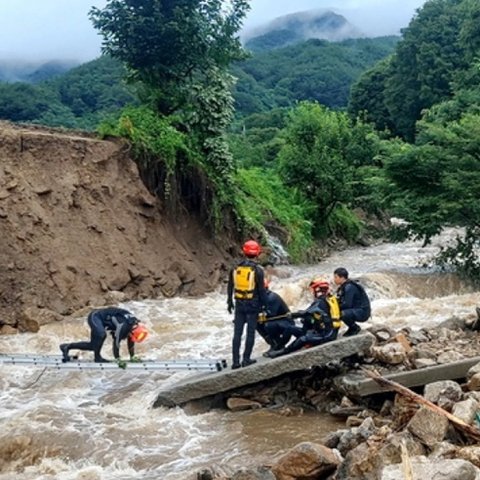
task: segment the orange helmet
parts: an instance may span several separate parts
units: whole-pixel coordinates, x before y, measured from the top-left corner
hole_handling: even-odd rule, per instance
[[[129,335],[129,339],[135,343],[144,341],[147,337],[148,335],[148,331],[144,325],[138,324],[132,330]]]
[[[260,246],[256,241],[252,240],[247,240],[244,244],[242,248],[243,253],[248,257],[255,257],[259,256],[261,252],[261,248]]]
[[[321,278],[316,278],[310,282],[309,287],[311,289],[313,293],[317,293],[319,291],[326,293],[328,293],[330,289],[330,285],[328,281],[326,281]]]

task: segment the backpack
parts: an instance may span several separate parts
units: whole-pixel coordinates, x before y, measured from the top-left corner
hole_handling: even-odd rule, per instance
[[[233,277],[234,293],[234,298],[237,300],[249,300],[253,299],[256,283],[256,270],[254,266],[250,265],[240,265],[235,268]]]
[[[350,280],[351,284],[352,283],[360,290],[362,299],[362,303],[361,308],[363,308],[367,311],[369,316],[371,315],[371,307],[370,300],[367,293],[366,293],[365,289],[358,281]]]

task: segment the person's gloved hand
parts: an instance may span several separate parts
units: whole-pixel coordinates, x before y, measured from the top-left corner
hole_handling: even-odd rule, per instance
[[[128,368],[127,367],[127,363],[126,361],[119,358],[115,358],[116,362],[119,368],[124,369]]]
[[[233,301],[229,300],[227,305],[227,309],[229,314],[232,314],[234,310],[234,305]]]

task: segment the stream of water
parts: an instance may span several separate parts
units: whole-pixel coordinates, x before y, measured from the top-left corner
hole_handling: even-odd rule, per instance
[[[145,479],[182,480],[194,478],[194,473],[204,467],[214,465],[236,468],[268,462],[273,456],[289,449],[301,441],[318,441],[328,432],[339,428],[337,421],[327,415],[307,413],[302,416],[287,417],[266,409],[239,413],[217,410],[191,416],[182,409],[150,408],[159,389],[167,383],[177,381],[190,373],[141,372],[84,372],[45,370],[14,366],[0,366],[0,480],[110,480]],[[312,277],[322,276],[330,280],[335,267],[346,267],[354,278],[361,279],[371,297],[373,316],[369,323],[386,323],[395,328],[406,326],[417,328],[433,326],[453,315],[475,317],[475,306],[480,305],[480,292],[469,289],[453,275],[439,273],[419,266],[456,232],[448,231],[427,249],[414,242],[349,249],[335,254],[317,265],[304,267],[281,266],[269,271],[272,280],[269,288],[281,294],[292,309],[304,308],[311,302],[307,286]],[[232,321],[226,310],[226,297],[223,289],[200,298],[159,299],[122,304],[146,323],[151,332],[150,338],[137,349],[139,356],[161,359],[227,358],[230,363]],[[39,333],[0,337],[0,353],[59,354],[59,343],[89,338],[89,331],[84,318],[43,326]],[[253,356],[259,356],[268,346],[258,337]],[[111,356],[108,338],[102,353]],[[91,354],[84,351],[83,358],[89,358]]]

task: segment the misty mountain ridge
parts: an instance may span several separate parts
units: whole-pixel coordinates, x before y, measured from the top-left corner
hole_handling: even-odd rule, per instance
[[[295,13],[279,17],[262,26],[256,28],[252,30],[245,35],[245,47],[250,50],[255,51],[275,49],[312,39],[318,39],[331,41],[335,42],[353,38],[363,38],[367,35],[364,34],[344,17],[330,10],[311,10]]]
[[[0,82],[13,83],[17,82],[36,83],[56,77],[65,73],[75,67],[81,62],[70,60],[53,60],[40,63],[33,62],[17,61],[4,61],[0,60]]]

